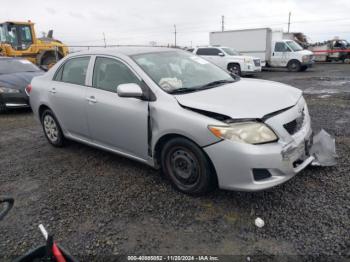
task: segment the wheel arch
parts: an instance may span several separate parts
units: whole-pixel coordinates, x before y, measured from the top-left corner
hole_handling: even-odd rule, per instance
[[[295,62],[299,63],[301,66],[301,63],[298,59],[294,58],[290,59],[287,63],[287,67],[291,64],[289,63]]]
[[[241,64],[238,62],[228,62],[227,66],[227,70],[228,70],[230,66],[234,65],[238,65],[241,69],[242,68]]]
[[[214,165],[212,161],[208,155],[198,143],[192,139],[184,135],[176,133],[167,133],[169,134],[165,134],[159,138],[158,139],[154,146],[153,152],[154,164],[156,168],[160,168],[160,158],[162,147],[169,141],[175,138],[182,138],[186,139],[190,141],[199,147],[207,158],[211,167],[212,168],[215,175],[216,180],[216,184],[218,182],[218,178],[216,170]]]
[[[37,56],[37,63],[38,65],[42,65],[43,60],[47,57],[51,56],[56,57],[55,50],[44,50],[40,52]],[[57,52],[58,60],[59,60],[64,57],[64,54],[58,50]]]
[[[43,114],[45,110],[48,110],[46,109],[53,111],[45,104],[41,104],[38,109],[38,115],[41,122],[42,117],[42,113]]]

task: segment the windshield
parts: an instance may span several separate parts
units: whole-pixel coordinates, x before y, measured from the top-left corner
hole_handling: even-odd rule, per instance
[[[8,58],[1,59],[0,57],[0,74],[8,74],[22,72],[36,72],[41,71],[37,66],[33,64],[29,61],[24,59],[6,59]]]
[[[182,51],[170,51],[168,52],[161,52],[136,55],[132,56],[135,61],[153,80],[157,85],[165,91],[171,93],[178,91],[184,92],[189,91],[198,91],[198,90],[210,87],[211,88],[227,82],[233,82],[234,80],[230,74],[216,66],[210,63],[206,60],[190,53]]]
[[[230,48],[222,48],[223,51],[227,54],[233,56],[238,56],[241,54],[235,50],[234,50]]]
[[[294,41],[287,41],[288,46],[293,50],[291,51],[300,51],[304,49],[299,45],[299,44]]]

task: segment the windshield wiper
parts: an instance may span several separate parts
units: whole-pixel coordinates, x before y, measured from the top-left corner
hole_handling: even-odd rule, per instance
[[[221,85],[229,83],[232,83],[236,81],[234,80],[219,80],[211,82],[210,82],[204,85],[197,89],[206,89]]]
[[[188,93],[202,90],[211,88],[225,84],[230,83],[232,83],[236,81],[234,80],[219,80],[211,82],[210,82],[206,84],[199,87],[195,87],[187,88],[183,87],[169,91],[167,92],[171,94],[182,93]]]
[[[193,92],[198,90],[198,88],[192,88],[180,87],[182,88],[178,88],[173,90],[168,91],[168,93],[172,94],[181,93],[186,93]]]

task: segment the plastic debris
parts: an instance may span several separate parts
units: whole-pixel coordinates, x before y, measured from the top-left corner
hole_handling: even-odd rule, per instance
[[[337,157],[335,145],[335,139],[329,134],[324,130],[322,129],[318,134],[313,137],[313,144],[310,150],[310,154],[315,156],[315,160],[312,163],[312,165],[321,166],[332,166],[336,164],[336,157]]]
[[[260,228],[264,227],[265,223],[264,220],[259,217],[255,219],[255,225],[259,228]]]

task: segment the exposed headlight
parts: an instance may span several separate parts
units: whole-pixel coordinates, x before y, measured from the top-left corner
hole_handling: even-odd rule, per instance
[[[263,123],[255,122],[240,122],[238,123],[232,123],[227,126],[214,126],[212,125],[208,126],[209,130],[216,136],[219,138],[234,141],[246,143],[251,144],[258,144],[276,141],[278,139],[276,135],[268,126]]]
[[[2,87],[0,87],[0,93],[19,93],[21,92],[17,89]]]
[[[244,62],[247,63],[251,63],[254,61],[250,58],[244,58]]]

